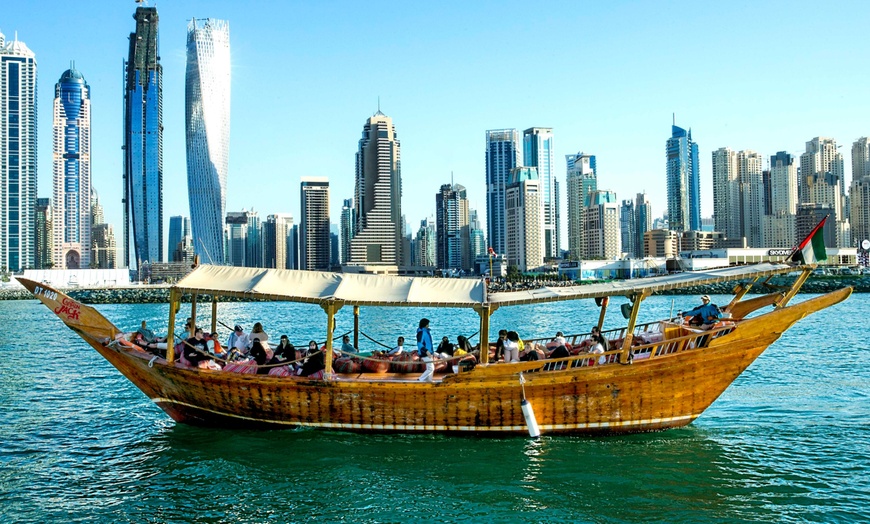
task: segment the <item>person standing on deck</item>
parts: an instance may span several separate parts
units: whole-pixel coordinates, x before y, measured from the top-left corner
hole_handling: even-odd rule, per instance
[[[419,377],[418,381],[427,381],[431,382],[435,367],[434,362],[434,348],[430,330],[429,329],[429,320],[425,318],[421,319],[416,333],[417,345],[420,357],[426,364],[426,369],[423,374]]]

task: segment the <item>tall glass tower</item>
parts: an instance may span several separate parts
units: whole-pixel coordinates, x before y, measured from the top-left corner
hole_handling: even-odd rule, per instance
[[[544,258],[561,258],[561,250],[557,220],[557,200],[555,170],[555,160],[553,146],[553,133],[552,128],[529,128],[523,132],[523,165],[527,167],[536,167],[541,184],[543,213]]]
[[[91,260],[91,140],[91,114],[90,89],[82,74],[73,67],[63,73],[55,87],[55,96],[53,106],[53,233],[53,267],[59,269],[76,269],[89,267]]]
[[[129,55],[125,65],[124,166],[124,262],[126,267],[130,267],[130,245],[132,228],[133,253],[137,264],[163,261],[163,199],[162,195],[163,173],[162,74],[158,51],[158,15],[155,7],[138,7],[135,12],[136,30],[129,36]]]
[[[0,32],[0,191],[0,267],[13,271],[34,267],[36,251],[37,163],[37,65],[34,53],[22,42],[16,38],[8,42]]]
[[[491,247],[498,254],[506,254],[505,190],[512,169],[520,166],[520,153],[518,133],[516,129],[486,130],[486,176],[487,198],[487,237]]]
[[[224,263],[223,221],[226,207],[226,192],[228,164],[230,121],[230,81],[231,77],[230,58],[229,25],[227,21],[208,18],[203,20],[192,19],[188,25],[185,106],[188,188],[194,251],[202,260],[217,264]]]
[[[401,178],[400,145],[392,119],[378,111],[365,123],[356,158],[355,198],[356,222],[350,246],[350,265],[382,265],[397,266],[402,265],[403,257],[402,245]]]
[[[667,140],[666,148],[667,160],[667,192],[669,228],[675,231],[701,230],[700,207],[700,187],[698,153],[698,145],[692,141],[691,131],[672,125],[672,137]]]

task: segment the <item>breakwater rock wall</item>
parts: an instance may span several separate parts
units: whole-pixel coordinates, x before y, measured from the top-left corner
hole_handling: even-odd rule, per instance
[[[109,288],[105,289],[81,288],[64,290],[69,296],[85,304],[152,303],[169,303],[169,288],[164,286],[142,286],[133,288]],[[803,286],[801,293],[825,293],[847,286],[852,286],[855,292],[865,293],[870,292],[870,275],[861,276],[813,276]],[[703,286],[698,286],[675,290],[660,294],[684,295],[707,294],[731,294],[736,282],[725,282]],[[32,295],[23,288],[2,288],[0,292],[0,300],[10,300],[33,299]],[[774,286],[789,286],[793,279],[775,278],[769,283]],[[750,292],[755,293],[773,292],[770,288],[757,286]],[[220,302],[233,302],[252,301],[229,297],[223,297]],[[211,296],[201,295],[197,298],[200,303],[211,302]],[[182,301],[189,301],[191,296],[185,296]]]

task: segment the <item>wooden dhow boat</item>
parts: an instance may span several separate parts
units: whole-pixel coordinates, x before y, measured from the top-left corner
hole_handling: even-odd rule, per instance
[[[596,359],[585,353],[564,358],[512,363],[489,363],[490,351],[480,351],[479,363],[469,371],[435,373],[433,382],[419,382],[416,375],[388,373],[326,373],[320,378],[243,374],[190,367],[179,362],[171,345],[164,359],[135,346],[115,343],[120,330],[96,310],[49,286],[23,278],[20,282],[175,421],[198,425],[222,427],[308,427],[365,432],[426,432],[606,434],[650,431],[683,426],[695,420],[772,343],[801,318],[845,300],[853,290],[848,287],[789,306],[815,265],[761,264],[570,287],[548,287],[524,291],[488,293],[484,280],[420,278],[200,265],[170,290],[169,333],[175,332],[175,319],[183,297],[190,297],[195,326],[198,297],[212,296],[212,332],[221,297],[319,304],[326,313],[324,368],[330,371],[340,343],[333,348],[334,315],[340,308],[352,306],[357,320],[360,306],[473,308],[480,317],[480,348],[490,348],[490,316],[497,309],[514,305],[597,298],[603,320],[608,297],[623,296],[631,301],[623,311],[627,318],[626,327],[603,332],[612,348]],[[645,299],[654,293],[727,281],[737,282],[731,302],[722,308],[729,319],[707,330],[692,329],[668,319],[640,325],[635,322]],[[791,287],[745,300],[749,288],[786,273],[798,273]],[[583,335],[568,335],[569,342],[577,343]]]

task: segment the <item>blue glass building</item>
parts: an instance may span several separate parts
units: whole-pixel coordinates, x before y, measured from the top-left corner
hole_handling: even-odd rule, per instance
[[[63,73],[55,87],[53,135],[53,232],[53,267],[59,269],[76,269],[89,267],[91,260],[91,134],[90,89],[81,73],[72,67]]]
[[[216,264],[230,263],[232,257],[225,251],[223,226],[226,207],[230,119],[230,83],[231,79],[229,29],[228,21],[209,19],[190,19],[187,30],[187,53],[185,99],[185,126],[188,191],[194,251],[204,261]],[[262,264],[262,255],[251,263]]]
[[[131,247],[130,242],[132,233],[133,253],[137,265],[146,262],[163,262],[163,180],[162,67],[159,62],[158,45],[158,15],[155,7],[138,7],[134,15],[136,30],[129,37],[129,54],[125,66],[124,163],[124,264],[130,268]]]
[[[487,234],[489,245],[497,254],[506,254],[505,190],[512,169],[520,166],[520,149],[517,129],[486,130],[486,177],[487,199]]]
[[[691,131],[672,125],[672,137],[668,139],[666,147],[667,161],[667,192],[669,228],[676,231],[701,230],[699,165],[698,160],[698,145],[692,141]]]

